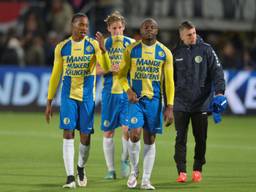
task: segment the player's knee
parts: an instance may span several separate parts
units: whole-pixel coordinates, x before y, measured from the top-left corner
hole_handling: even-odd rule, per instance
[[[139,128],[135,129],[131,129],[129,136],[131,141],[134,142],[138,142],[140,139],[141,133],[141,129]]]
[[[127,133],[128,134],[123,134],[123,138],[128,141],[129,137],[129,134]]]
[[[140,139],[140,138],[139,134],[134,134],[130,135],[130,140],[134,143],[139,141]]]
[[[114,131],[105,131],[104,133],[104,137],[107,138],[113,138],[114,134]]]
[[[63,138],[66,139],[73,139],[74,137],[74,131],[66,130],[64,130],[63,134]]]
[[[129,138],[129,134],[127,130],[127,132],[123,131],[123,138],[126,140],[130,139]]]
[[[80,140],[81,144],[86,145],[90,145],[90,134],[85,134],[81,133],[80,136]]]

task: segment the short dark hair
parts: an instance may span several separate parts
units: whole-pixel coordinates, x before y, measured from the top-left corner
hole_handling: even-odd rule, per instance
[[[181,31],[185,29],[188,29],[195,28],[195,26],[191,21],[187,20],[185,21],[183,21],[179,26],[179,31]]]
[[[77,18],[84,17],[88,18],[87,15],[81,12],[74,14],[71,21],[73,23]]]
[[[145,24],[143,23],[149,22],[149,21],[155,24],[158,29],[159,27],[158,23],[155,19],[151,18],[147,18],[143,20],[141,24],[141,26]]]

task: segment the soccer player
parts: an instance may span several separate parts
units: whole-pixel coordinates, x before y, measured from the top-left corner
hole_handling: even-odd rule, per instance
[[[127,94],[123,91],[116,73],[119,71],[119,65],[122,59],[123,52],[126,47],[136,41],[126,36],[123,36],[123,32],[125,28],[125,20],[123,16],[117,11],[115,11],[105,19],[107,25],[107,29],[110,33],[112,35],[105,40],[105,47],[108,52],[112,65],[112,72],[104,73],[104,86],[102,94],[102,111],[101,128],[104,132],[103,141],[103,149],[108,171],[107,176],[106,174],[105,179],[116,179],[116,175],[114,163],[114,143],[113,138],[115,129],[121,125],[123,133],[122,140],[121,170],[122,177],[128,177],[130,172],[128,157],[128,141],[129,137],[128,132],[128,121],[127,117],[128,113],[128,101]]]
[[[203,41],[201,37],[197,35],[195,27],[190,21],[183,21],[179,27],[179,31],[181,42],[173,52],[174,54],[174,72],[176,89],[174,103],[174,114],[176,133],[175,153],[174,157],[179,175],[176,181],[179,182],[187,182],[186,163],[186,149],[188,126],[191,119],[193,134],[195,140],[194,161],[192,179],[194,182],[198,182],[202,180],[202,166],[206,162],[205,157],[208,122],[207,110],[214,94],[217,96],[223,96],[225,89],[225,84],[223,71],[219,60],[215,52],[211,46]]]
[[[131,164],[131,171],[127,183],[128,188],[135,188],[137,185],[137,180],[139,172],[138,163],[139,165],[140,141],[140,137],[143,128],[144,148],[143,172],[141,186],[142,189],[152,190],[156,188],[151,184],[150,179],[154,163],[156,150],[155,145],[156,134],[162,134],[162,95],[164,94],[166,98],[166,104],[164,114],[164,119],[169,125],[173,120],[173,103],[174,93],[173,70],[173,59],[171,51],[161,43],[157,41],[156,36],[158,32],[158,24],[153,18],[147,18],[142,23],[140,29],[142,40],[135,43],[129,46],[125,49],[122,62],[120,67],[119,78],[124,90],[127,92],[129,101],[128,106],[129,131],[130,137],[128,147]],[[131,76],[129,81],[126,76]],[[162,90],[164,87],[164,93]]]
[[[86,163],[89,155],[91,134],[94,132],[93,125],[94,101],[95,99],[96,61],[98,61],[102,68],[107,71],[110,66],[110,61],[107,53],[103,45],[95,40],[88,37],[87,35],[89,22],[87,15],[80,13],[76,13],[72,19],[72,36],[58,44],[55,49],[54,64],[49,84],[48,99],[45,114],[46,120],[49,124],[52,113],[52,101],[55,95],[61,76],[62,78],[62,87],[60,113],[60,128],[63,129],[63,154],[64,164],[67,176],[66,184],[63,185],[64,188],[75,188],[76,186],[74,174],[74,138],[75,134],[74,130],[77,129],[80,131],[80,140],[78,162],[77,167],[78,175],[77,182],[80,187],[85,187],[87,184],[87,178],[84,169]]]

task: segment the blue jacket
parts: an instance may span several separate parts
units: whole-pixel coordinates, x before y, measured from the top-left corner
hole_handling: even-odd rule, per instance
[[[216,94],[220,93],[224,94],[225,88],[225,84],[223,70],[219,60],[215,52],[211,46],[203,41],[201,37],[197,35],[197,40],[196,45],[188,46],[182,43],[177,46],[173,51],[174,59],[174,70],[175,90],[174,107],[174,111],[195,112],[204,112],[208,111],[208,107],[213,97],[214,93]]]

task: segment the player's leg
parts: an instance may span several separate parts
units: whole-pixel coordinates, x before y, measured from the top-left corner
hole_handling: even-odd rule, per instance
[[[76,101],[71,99],[67,99],[63,98],[62,101],[60,109],[60,129],[64,129],[63,134],[63,156],[64,164],[67,176],[67,180],[65,185],[62,186],[65,188],[75,188],[74,166],[74,130],[77,124],[77,115],[78,117],[77,108],[78,110]]]
[[[108,179],[116,179],[115,165],[114,162],[114,141],[113,139],[115,127],[116,128],[120,126],[119,119],[120,108],[121,98],[121,94],[112,94],[107,92],[103,92],[102,95],[102,101],[101,122],[101,130],[104,131],[103,138],[103,147],[104,155],[108,171],[105,177],[103,178]]]
[[[179,182],[186,182],[187,178],[186,171],[186,150],[187,136],[190,114],[186,112],[176,112],[178,111],[174,112],[175,125],[176,133],[175,148],[174,161],[175,159],[177,169],[179,176],[176,181]]]
[[[129,177],[127,183],[128,188],[135,188],[137,185],[137,180],[139,172],[139,164],[140,146],[140,142],[141,132],[142,128],[133,128],[131,129],[130,130],[130,138],[128,144],[128,149],[130,160],[131,168]]]
[[[206,145],[207,136],[208,122],[208,117],[206,112],[200,112],[196,113],[192,113],[191,119],[192,121],[192,125],[193,133],[195,140],[195,146],[194,159],[193,172],[192,177],[193,181],[197,182],[201,181],[202,177],[201,174],[202,170],[202,166],[205,164],[206,160],[205,161]]]
[[[138,168],[139,163],[140,147],[140,143],[141,131],[144,124],[144,120],[142,110],[139,102],[134,104],[129,102],[128,106],[128,110],[129,132],[129,136],[130,138],[128,144],[128,150],[130,159],[131,167],[131,171],[127,183],[128,188],[135,188],[137,185],[137,179],[139,172],[139,166]]]
[[[122,146],[121,163],[121,173],[122,177],[128,177],[130,173],[130,164],[129,160],[128,145],[129,139],[128,126],[126,126],[122,125]]]
[[[120,110],[120,122],[122,130],[122,145],[121,164],[121,176],[124,177],[128,177],[130,173],[130,166],[128,148],[129,135],[128,130],[128,99],[126,94],[125,92],[122,96],[122,100]]]
[[[104,132],[103,141],[103,150],[106,163],[108,170],[108,172],[107,175],[103,178],[108,179],[116,179],[116,176],[114,162],[114,142],[113,138],[114,134],[114,130],[109,130],[111,131],[106,131]]]
[[[63,156],[64,164],[67,176],[67,178],[66,182],[63,186],[63,188],[73,188],[77,187],[75,185],[74,168],[74,131],[66,130],[64,130],[63,133]]]
[[[77,166],[78,178],[77,177],[78,185],[81,187],[85,187],[87,184],[87,179],[85,170],[85,166],[87,162],[89,155],[90,149],[90,145],[91,135],[89,134],[85,134],[81,132],[80,133],[80,142],[79,147],[78,162]]]
[[[128,126],[121,125],[123,126],[121,126],[122,130],[122,149],[121,160],[123,161],[127,161],[129,157],[128,150],[128,145],[129,137]]]
[[[78,128],[80,131],[80,142],[79,147],[78,162],[77,166],[78,176],[78,185],[81,187],[85,187],[87,184],[87,179],[85,169],[86,164],[89,157],[90,149],[91,134],[95,133],[94,132],[93,126],[94,118],[94,102],[92,101],[87,101],[85,102],[80,102],[79,105],[79,124]]]
[[[151,185],[150,179],[151,177],[152,170],[154,165],[156,150],[155,146],[155,142],[156,134],[161,134],[162,132],[162,107],[161,100],[156,98],[149,99],[147,98],[142,98],[143,106],[145,106],[144,111],[144,119],[145,121],[143,129],[144,147],[143,173],[142,177],[141,188],[151,190],[155,189],[155,187]]]
[[[150,181],[152,171],[154,164],[156,151],[155,144],[155,140],[156,134],[154,134],[150,133],[147,129],[143,129],[144,144],[143,167],[143,174],[142,178],[141,187],[143,189],[150,189],[152,190],[156,188],[150,184],[152,183]]]

